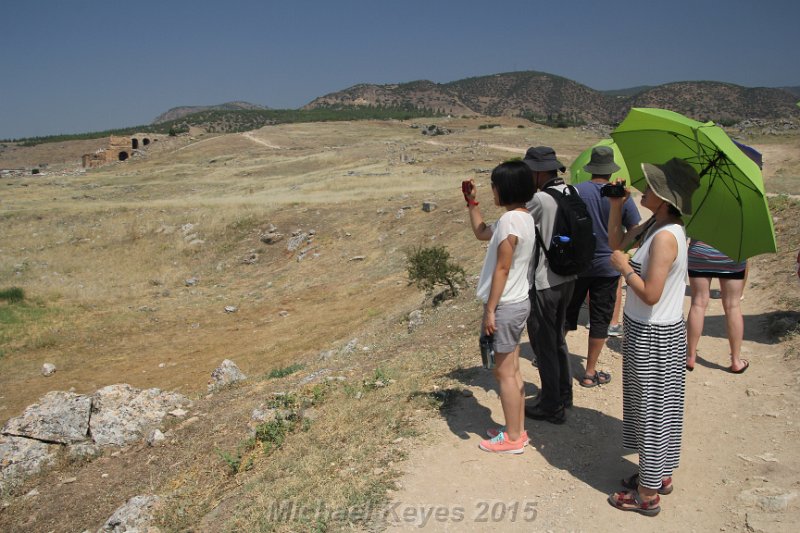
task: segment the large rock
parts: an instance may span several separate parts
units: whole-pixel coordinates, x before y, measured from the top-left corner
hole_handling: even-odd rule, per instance
[[[208,391],[212,391],[246,379],[246,375],[242,373],[236,364],[232,360],[225,359],[218,368],[213,371],[211,375],[211,379],[208,384]]]
[[[160,531],[153,523],[155,513],[163,501],[160,497],[153,495],[139,495],[131,498],[123,505],[117,509],[98,531],[97,533],[155,533]]]
[[[26,477],[37,473],[44,467],[52,464],[59,449],[59,445],[45,443],[37,440],[13,436],[0,436],[0,491],[12,486],[18,481]]]
[[[124,445],[141,439],[148,430],[158,426],[169,411],[191,402],[185,397],[175,392],[164,392],[156,388],[144,390],[137,389],[127,384],[118,384],[105,387],[97,391],[92,398],[92,413],[90,421],[90,434],[97,445]]]
[[[89,423],[91,404],[91,397],[63,391],[53,391],[48,393],[40,399],[39,403],[30,405],[21,416],[9,420],[2,429],[2,434],[26,437],[43,441],[55,443],[69,444],[88,440]]]

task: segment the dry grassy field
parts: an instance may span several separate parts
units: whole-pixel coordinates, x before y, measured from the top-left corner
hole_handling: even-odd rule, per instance
[[[269,520],[264,509],[281,497],[313,502],[324,484],[330,507],[384,501],[412,435],[448,398],[438,391],[444,376],[461,365],[461,353],[473,350],[479,316],[470,286],[456,299],[434,310],[429,297],[407,282],[406,253],[414,246],[443,245],[472,278],[483,262],[483,249],[473,240],[460,194],[460,180],[475,177],[483,200],[488,198],[488,171],[507,158],[522,156],[529,145],[553,145],[566,165],[600,137],[590,130],[545,128],[512,118],[424,120],[452,130],[450,135],[428,137],[405,122],[322,123],[275,126],[248,133],[186,139],[142,157],[74,176],[59,176],[54,170],[71,166],[73,160],[60,148],[49,174],[0,180],[0,289],[21,288],[26,296],[21,304],[0,303],[0,425],[52,389],[90,393],[113,382],[179,391],[195,399],[201,422],[180,432],[169,447],[156,451],[143,446],[84,465],[66,464],[33,482],[48,487],[48,507],[10,493],[0,517],[0,530],[76,531],[96,527],[129,496],[147,491],[173,495],[161,521],[166,530],[267,530],[292,528]],[[299,379],[321,370],[344,378],[315,388],[321,414],[309,430],[268,458],[250,451],[249,467],[231,475],[219,451],[234,452],[244,439],[249,412],[273,391],[296,387]],[[742,139],[763,152],[768,190],[795,193],[800,174],[798,138]],[[250,377],[249,385],[205,397],[210,371],[230,358]],[[421,331],[410,336],[404,322],[410,311],[422,308],[427,319]],[[259,237],[273,225],[285,238],[267,245]],[[393,385],[376,391],[364,384],[377,377],[391,377]],[[293,234],[313,235],[296,250],[286,249]],[[270,378],[269,373],[295,365],[303,369],[287,377]],[[39,374],[43,362],[54,363],[59,370],[48,379]],[[35,147],[29,157],[46,161],[45,147]],[[77,484],[59,484],[66,472],[78,477]],[[439,204],[432,213],[421,210],[424,200]],[[484,202],[488,219],[501,213]],[[358,339],[351,353],[340,349],[353,339]],[[99,474],[112,472],[111,479],[98,484]],[[26,159],[22,149],[17,149],[14,163]],[[306,524],[323,529],[337,524]],[[479,129],[490,122],[501,127]],[[782,250],[782,262],[792,251]]]

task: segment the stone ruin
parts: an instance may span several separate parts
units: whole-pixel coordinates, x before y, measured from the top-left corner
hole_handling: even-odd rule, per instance
[[[147,149],[152,142],[159,141],[150,134],[137,134],[130,137],[110,135],[108,142],[108,146],[100,149],[90,154],[84,154],[82,157],[82,164],[83,168],[96,168],[115,161],[125,161],[141,150]]]

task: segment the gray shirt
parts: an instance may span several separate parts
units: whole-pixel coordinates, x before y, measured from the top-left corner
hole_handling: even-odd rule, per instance
[[[545,192],[539,190],[526,205],[526,207],[534,219],[537,231],[546,245],[551,241],[557,206],[556,200]],[[549,264],[543,249],[539,248],[538,261],[535,253],[532,263],[537,265],[534,273],[532,282],[537,290],[547,289],[577,279],[577,275],[562,276],[553,272],[549,267]],[[563,192],[567,185],[563,184],[552,187],[557,190]]]

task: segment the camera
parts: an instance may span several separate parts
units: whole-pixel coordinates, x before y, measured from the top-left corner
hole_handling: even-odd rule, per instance
[[[610,183],[605,185],[600,189],[600,193],[601,197],[612,197],[616,198],[620,197],[624,197],[626,193],[625,186],[625,182],[619,183]]]
[[[483,367],[486,369],[493,369],[495,366],[494,335],[486,335],[485,333],[480,336],[479,343]]]

